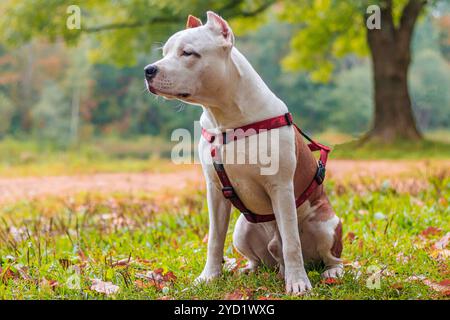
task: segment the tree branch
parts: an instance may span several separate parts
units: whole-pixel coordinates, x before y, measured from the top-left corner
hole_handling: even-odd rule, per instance
[[[157,17],[150,19],[146,21],[140,21],[117,23],[107,24],[98,26],[82,28],[82,31],[88,33],[93,33],[112,30],[132,28],[137,28],[146,26],[154,24],[175,23],[183,23],[184,21],[179,18],[171,16],[172,17]],[[235,15],[231,15],[234,17],[250,17],[255,16],[261,13],[267,9],[273,4],[275,3],[275,0],[271,0],[266,2],[259,7],[251,11],[243,11]],[[218,12],[230,10],[238,6],[243,0],[238,0],[227,4],[227,5],[220,9],[218,9]]]
[[[275,0],[270,0],[272,1],[268,1],[258,8],[252,11],[245,11],[235,16],[240,17],[238,16],[246,17],[250,17],[255,16],[261,13],[267,9],[275,3]]]
[[[401,51],[405,52],[409,51],[410,44],[414,27],[420,14],[422,10],[428,2],[427,0],[410,0],[405,6],[402,13],[399,26],[397,30],[397,35],[398,47]]]
[[[426,0],[410,0],[404,7],[400,21],[399,30],[401,32],[407,32],[411,33],[413,29],[417,19],[424,6],[426,5],[428,1]]]
[[[81,31],[88,33],[93,33],[112,30],[132,28],[137,28],[153,24],[176,23],[182,23],[182,21],[177,19],[173,17],[156,17],[146,21],[142,21],[118,23],[107,24],[93,27],[82,28]]]

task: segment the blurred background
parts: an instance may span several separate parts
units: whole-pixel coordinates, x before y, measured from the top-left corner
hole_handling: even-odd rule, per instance
[[[364,138],[375,124],[376,106],[373,62],[376,57],[376,48],[371,47],[366,24],[368,6],[375,3],[381,6],[382,12],[390,13],[393,27],[400,29],[404,17],[414,19],[410,45],[411,62],[407,66],[410,103],[406,100],[404,112],[407,116],[410,105],[414,113],[413,136],[400,134],[399,139],[411,140],[420,146],[414,150],[420,153],[425,141],[436,141],[434,152],[442,155],[450,139],[450,8],[448,1],[432,1],[419,8],[417,12],[407,11],[407,6],[417,1],[265,1],[261,0],[207,1],[130,0],[114,1],[25,1],[3,0],[0,5],[0,162],[5,175],[12,165],[50,162],[53,158],[75,163],[80,167],[99,159],[143,159],[169,157],[171,147],[170,132],[180,126],[193,131],[193,121],[199,119],[201,108],[153,97],[146,91],[143,79],[143,67],[161,56],[161,46],[172,33],[183,28],[188,14],[198,15],[205,23],[206,10],[214,10],[229,20],[237,39],[236,44],[275,93],[285,101],[301,127],[327,143],[336,145]],[[384,117],[394,119],[385,126],[396,127],[401,121],[384,111]],[[379,135],[381,141],[390,143],[395,136]],[[388,60],[391,53],[387,45],[381,45],[386,49],[384,59]],[[341,157],[352,157],[353,152],[342,151]]]
[[[325,282],[320,275],[323,270],[308,267],[308,275],[314,287],[312,295],[300,298],[330,299],[448,299],[450,291],[450,2],[446,0],[135,0],[0,0],[0,299],[180,299],[285,299],[284,285],[275,272],[264,270],[253,275],[237,276],[238,269],[246,263],[232,246],[231,231],[225,245],[226,277],[212,286],[190,286],[203,267],[208,239],[208,214],[203,175],[198,165],[177,165],[171,162],[171,131],[182,127],[192,131],[202,109],[148,94],[144,82],[144,66],[161,58],[161,47],[170,35],[185,28],[187,16],[191,13],[206,22],[206,10],[213,10],[228,20],[236,36],[236,44],[271,88],[287,104],[297,124],[321,142],[334,146],[327,167],[326,191],[343,225],[345,277],[342,281]],[[378,279],[381,287],[368,286]],[[232,214],[232,226],[238,215]]]

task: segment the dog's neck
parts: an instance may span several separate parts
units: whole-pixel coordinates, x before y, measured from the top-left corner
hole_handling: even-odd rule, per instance
[[[232,50],[228,68],[230,78],[226,86],[224,86],[221,96],[217,98],[214,104],[202,106],[204,111],[199,122],[204,129],[215,129],[219,131],[223,131],[276,116],[288,112],[286,105],[270,90],[258,74],[243,55],[234,47]]]

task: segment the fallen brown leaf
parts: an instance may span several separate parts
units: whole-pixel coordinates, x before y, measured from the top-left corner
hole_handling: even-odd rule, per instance
[[[171,285],[175,282],[177,278],[174,273],[170,271],[165,274],[162,268],[159,268],[152,271],[149,271],[145,273],[139,273],[135,276],[143,280],[136,280],[135,283],[138,287],[143,288],[154,287],[160,290]]]
[[[17,271],[22,279],[27,280],[31,280],[31,278],[28,274],[28,268],[26,267],[22,267],[18,265],[16,265],[14,266]]]
[[[244,294],[241,290],[237,289],[235,291],[231,293],[227,293],[224,298],[224,300],[243,300],[244,298]]]
[[[45,277],[43,278],[42,278],[39,284],[42,287],[51,287],[49,288],[54,289],[59,286],[59,285],[58,281],[49,279],[46,279]]]
[[[435,291],[440,293],[445,296],[450,296],[450,279],[446,279],[441,281],[437,283],[428,279],[424,276],[422,275],[418,275],[420,276],[412,276],[406,279],[406,281],[421,281],[426,285]]]
[[[119,286],[112,284],[114,283],[109,282],[105,282],[99,279],[91,279],[92,284],[90,288],[90,290],[91,290],[108,295],[111,295],[116,293],[120,290]]]
[[[438,250],[441,250],[446,248],[450,241],[450,232],[449,232],[445,235],[433,245],[434,248]]]
[[[177,277],[175,275],[172,271],[171,271],[167,272],[167,273],[163,275],[163,280],[167,282],[172,282],[176,281]]]
[[[434,259],[440,262],[444,262],[443,263],[447,262],[450,257],[450,250],[448,249],[444,249],[440,250],[433,250],[430,252],[430,256]]]
[[[334,278],[326,278],[321,280],[321,283],[328,285],[334,285],[341,284],[342,282],[341,280]]]
[[[346,237],[349,241],[351,243],[355,240],[356,236],[355,233],[351,232],[349,232]]]
[[[425,236],[436,235],[440,234],[442,231],[441,229],[436,227],[430,226],[421,232],[421,235]]]
[[[127,258],[125,259],[119,260],[113,263],[112,264],[113,267],[122,266],[130,266],[128,265],[134,261],[131,259]]]
[[[443,197],[442,196],[439,200],[439,204],[445,207],[447,207],[449,204],[447,199]]]
[[[450,280],[444,280],[438,283],[433,282],[427,279],[426,279],[422,282],[431,288],[435,291],[441,293],[446,296],[450,296],[450,283],[449,285]]]
[[[282,299],[278,297],[274,297],[269,295],[267,296],[261,296],[256,299],[258,300],[282,300]]]
[[[145,282],[142,280],[135,280],[135,285],[139,288],[144,289],[154,286],[154,283]]]
[[[7,283],[9,279],[13,279],[16,278],[16,274],[11,270],[9,266],[8,266],[4,269],[3,270],[0,266],[0,277],[3,283]]]
[[[402,290],[403,288],[403,284],[399,282],[393,284],[392,283],[391,288],[398,290]]]

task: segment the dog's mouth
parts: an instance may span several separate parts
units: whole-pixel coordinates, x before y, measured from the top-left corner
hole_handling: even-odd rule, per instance
[[[159,90],[158,90],[149,84],[148,85],[148,90],[152,93],[156,95],[159,95],[164,96],[170,98],[181,98],[185,99],[190,97],[192,95],[189,93],[177,93],[179,94],[170,93]]]

